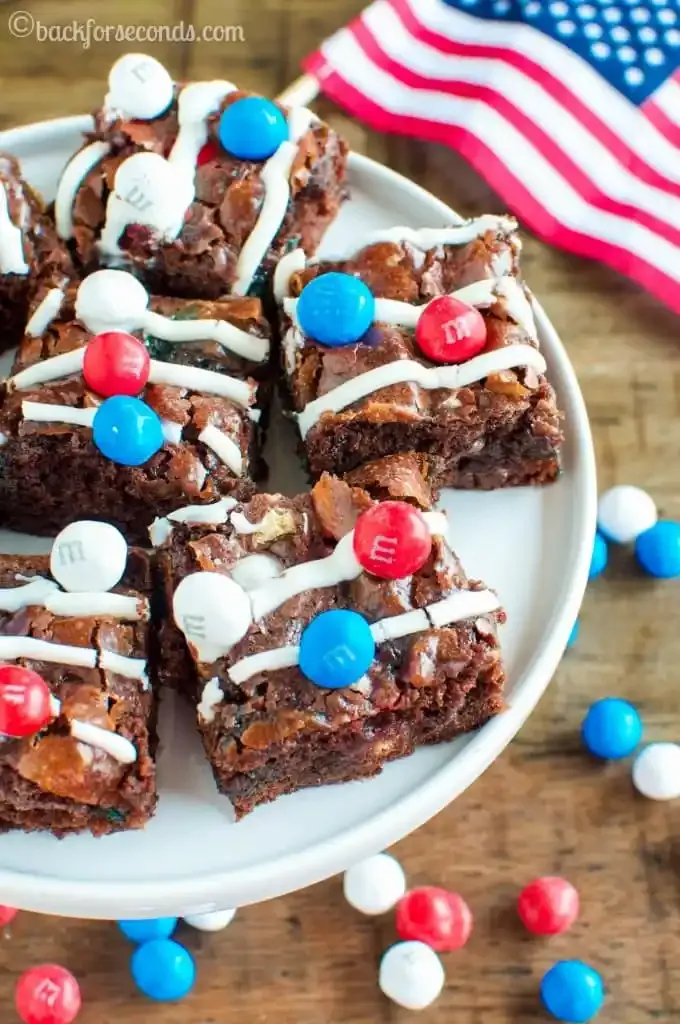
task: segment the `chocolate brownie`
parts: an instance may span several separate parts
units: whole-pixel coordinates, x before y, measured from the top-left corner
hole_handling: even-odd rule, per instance
[[[5,351],[18,343],[24,332],[29,314],[29,304],[38,290],[60,285],[72,271],[70,258],[64,245],[59,241],[53,224],[44,211],[40,198],[22,177],[18,162],[13,156],[0,152],[0,351]]]
[[[325,471],[343,474],[383,455],[412,450],[432,458],[433,487],[486,488],[549,482],[557,478],[562,431],[555,393],[547,377],[527,288],[517,278],[519,245],[513,218],[484,216],[456,227],[418,231],[400,228],[374,233],[365,245],[356,242],[328,259],[308,261],[302,252],[291,252],[280,262],[274,285],[282,306],[284,372],[310,470],[315,477]],[[334,290],[349,283],[355,292],[357,279],[366,285],[362,298],[375,305],[369,328],[354,341],[320,342],[305,332],[297,312],[306,298],[308,310],[320,293],[318,279],[331,272]],[[342,317],[331,313],[336,294],[324,296],[331,309],[317,309],[316,317],[343,327]],[[464,347],[471,340],[458,317],[475,317],[474,351],[467,357]],[[423,345],[437,345],[436,361]],[[453,327],[454,344],[444,332]]]
[[[55,541],[52,556],[0,555],[0,829],[48,830],[59,836],[86,830],[98,835],[144,826],[155,810],[156,798],[154,755],[156,712],[150,658],[150,602],[152,581],[148,555],[136,548],[128,551],[121,535],[105,524],[76,523]],[[38,675],[58,703],[27,730],[12,725],[28,669]],[[95,588],[101,580],[102,592],[70,592],[61,588],[50,568],[64,585],[82,589],[75,577]],[[36,702],[30,700],[28,713],[34,715]],[[99,575],[102,564],[108,579]]]
[[[151,57],[128,55],[113,65],[105,106],[95,114],[94,130],[63,172],[54,207],[60,237],[68,240],[78,263],[86,272],[100,266],[123,266],[139,275],[158,294],[214,299],[226,294],[262,293],[280,256],[296,244],[313,254],[346,195],[346,145],[331,128],[303,107],[291,109],[262,100],[270,119],[280,117],[286,132],[268,157],[247,159],[226,151],[220,140],[220,118],[227,109],[254,97],[225,81],[173,85],[165,69]],[[254,119],[246,141],[246,151],[266,128]]]
[[[228,493],[246,499],[254,490],[252,478],[258,474],[262,416],[268,385],[269,329],[258,298],[226,297],[217,301],[152,298],[150,303],[141,283],[124,271],[104,270],[89,276],[77,287],[62,291],[60,309],[34,312],[35,333],[22,340],[11,376],[3,387],[0,409],[0,526],[51,536],[76,517],[101,518],[118,526],[132,542],[148,543],[147,529],[154,518],[186,503],[208,502]],[[88,356],[106,338],[112,366],[125,369],[125,346],[130,344],[150,355],[147,383],[135,387],[141,400],[135,409],[155,418],[159,441],[156,452],[139,464],[122,464],[96,446],[96,416],[105,404],[98,384],[88,374]]]
[[[197,707],[198,726],[219,788],[232,800],[238,817],[281,795],[304,787],[373,776],[390,760],[411,753],[416,746],[449,740],[484,723],[501,709],[504,674],[495,627],[505,619],[496,595],[468,579],[444,537],[446,518],[442,513],[421,513],[403,502],[375,503],[364,489],[325,474],[310,493],[295,498],[258,494],[247,503],[186,508],[154,524],[152,535],[157,547],[156,565],[165,591],[164,620],[159,633],[159,680],[185,693]],[[315,684],[302,670],[306,630],[322,621],[324,613],[345,609],[377,639],[362,675],[351,684],[329,688],[326,674]],[[427,537],[426,560],[409,576],[387,579],[363,570],[353,550],[360,516],[385,510],[414,514]],[[390,538],[378,536],[371,554],[389,552]]]

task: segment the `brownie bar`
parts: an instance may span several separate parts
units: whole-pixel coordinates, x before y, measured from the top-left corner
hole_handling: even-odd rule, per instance
[[[154,812],[156,801],[154,753],[156,707],[151,683],[149,605],[152,584],[149,558],[142,550],[131,548],[120,584],[107,593],[63,593],[51,573],[49,556],[0,555],[0,662],[30,669],[39,674],[62,705],[56,718],[37,733],[22,740],[0,735],[0,829],[48,830],[59,836],[89,830],[96,836],[143,826]],[[99,732],[85,743],[75,738],[73,722],[97,727]],[[72,533],[64,548],[65,561],[82,556],[76,534]],[[72,663],[84,649],[91,653],[95,668]],[[64,645],[49,655],[54,645]]]
[[[13,156],[0,152],[0,352],[17,345],[25,330],[31,300],[38,290],[60,285],[72,271],[70,258],[64,245],[59,241],[53,224],[44,212],[40,198],[22,177],[18,162]]]
[[[400,452],[415,451],[431,458],[432,486],[488,489],[510,485],[551,482],[558,474],[562,434],[555,393],[546,376],[528,293],[517,278],[519,247],[514,219],[488,216],[451,228],[413,231],[401,227],[378,233],[353,255],[350,249],[326,261],[310,261],[295,251],[282,260],[276,275],[276,292],[283,305],[283,361],[290,399],[299,425],[310,469],[315,478],[325,471],[344,474],[370,460]],[[296,313],[298,297],[309,282],[333,270],[363,280],[376,299],[375,323],[357,343],[328,348],[303,334]],[[483,314],[487,339],[480,353],[456,367],[432,363],[417,345],[413,306],[423,306],[451,293]],[[409,361],[403,369],[393,363]]]
[[[22,339],[11,378],[4,385],[0,407],[0,526],[51,536],[76,517],[99,518],[115,524],[133,543],[148,543],[147,529],[154,518],[186,503],[210,502],[227,493],[246,499],[254,490],[252,479],[259,473],[263,404],[267,405],[269,330],[258,298],[228,297],[212,302],[155,297],[135,318],[126,289],[132,283],[134,300],[145,295],[142,286],[126,272],[100,271],[61,295],[61,308],[51,317],[38,309],[34,314],[35,334]],[[160,416],[165,438],[164,446],[142,465],[122,465],[106,457],[94,444],[91,422],[102,398],[89,388],[82,373],[83,353],[93,335],[109,329],[127,331],[143,342],[151,357],[151,374],[139,397]]]
[[[126,112],[124,101],[110,91],[104,108],[95,114],[95,126],[84,147],[65,169],[56,202],[56,221],[62,238],[68,239],[77,261],[86,272],[103,265],[122,266],[135,271],[155,293],[215,299],[228,292],[263,294],[279,257],[296,245],[313,254],[347,194],[345,182],[347,147],[334,131],[308,111],[277,106],[288,118],[289,138],[270,160],[245,160],[228,154],[220,144],[218,134],[219,117],[226,108],[250,95],[225,81],[175,86],[169,107],[143,120]],[[141,56],[138,67],[131,67],[129,55],[112,68],[110,85],[124,62],[132,75],[168,76],[155,59]],[[148,155],[137,173],[125,161],[141,153]],[[171,196],[170,227],[160,194],[165,192]]]
[[[505,619],[495,595],[478,582],[468,580],[440,530],[447,524],[441,513],[429,513],[433,548],[426,564],[412,576],[395,580],[382,579],[358,569],[344,574],[344,580],[321,588],[301,589],[260,616],[253,603],[253,618],[242,639],[220,652],[208,652],[197,638],[203,628],[192,617],[202,613],[198,603],[187,618],[174,606],[189,642],[175,623],[172,609],[179,586],[197,572],[228,575],[247,591],[246,602],[268,597],[282,573],[331,557],[344,537],[343,555],[359,514],[375,505],[367,491],[325,474],[310,493],[295,498],[258,494],[245,504],[184,509],[154,525],[153,538],[158,547],[156,563],[165,593],[165,620],[160,627],[160,681],[185,693],[197,706],[198,725],[219,789],[231,799],[239,817],[261,804],[304,787],[367,777],[378,773],[385,762],[412,752],[420,744],[440,742],[477,727],[501,709],[504,675],[495,627]],[[415,631],[377,644],[373,665],[355,685],[329,690],[311,682],[297,666],[279,668],[244,668],[244,659],[299,644],[304,628],[321,613],[333,609],[353,609],[372,624],[427,607],[431,613]],[[450,598],[460,602],[457,614],[435,619],[433,608]],[[207,578],[204,574],[196,582],[205,588]]]

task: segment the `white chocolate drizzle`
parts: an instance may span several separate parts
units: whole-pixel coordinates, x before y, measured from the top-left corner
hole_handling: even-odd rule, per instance
[[[24,256],[22,231],[12,220],[10,212],[8,195],[4,183],[0,181],[0,270],[1,274],[25,276],[29,273],[30,268]]]
[[[84,357],[84,348],[78,348],[38,362],[21,371],[8,379],[7,386],[9,390],[28,390],[37,384],[41,384],[82,372]]]
[[[303,248],[296,248],[284,255],[278,263],[275,270],[273,281],[273,293],[277,302],[281,303],[290,293],[290,280],[293,274],[303,271],[307,265],[307,258]]]
[[[297,107],[290,110],[288,116],[289,137],[265,163],[260,174],[265,191],[259,215],[253,230],[241,248],[236,265],[236,278],[232,290],[235,295],[246,295],[255,276],[284,220],[291,194],[290,177],[300,141],[316,119],[314,114],[305,107]]]
[[[93,168],[104,159],[110,150],[110,143],[102,141],[95,141],[86,146],[74,155],[65,168],[59,180],[54,209],[57,232],[62,239],[67,240],[73,236],[73,222],[72,217],[76,194],[83,181]]]
[[[28,401],[22,401],[22,413],[24,420],[38,422],[49,422],[67,424],[92,428],[97,408],[78,408],[66,405]]]
[[[262,362],[269,356],[269,343],[268,339],[252,335],[227,321],[211,319],[182,320],[169,318],[148,310],[138,327],[157,338],[175,344],[196,341],[213,341],[221,347],[253,362]]]
[[[182,425],[167,419],[161,419],[161,424],[164,440],[169,444],[179,445],[182,440],[183,429]]]
[[[200,524],[217,525],[225,523],[229,517],[229,512],[236,506],[237,502],[234,498],[223,498],[212,504],[201,504],[185,506],[169,513],[164,517],[156,517],[149,528],[150,539],[153,546],[158,547],[170,536],[174,523]]]
[[[208,135],[207,118],[218,111],[226,96],[238,90],[233,83],[223,80],[187,84],[181,91],[178,98],[178,133],[168,158],[169,163],[175,167],[182,175],[190,180],[193,188],[199,153],[207,141]]]
[[[199,720],[205,724],[210,724],[214,721],[216,713],[216,709],[224,698],[224,694],[221,688],[218,677],[212,677],[205,685],[202,692],[201,700],[197,707],[197,712]]]
[[[207,425],[198,436],[198,440],[211,449],[218,457],[237,477],[241,477],[243,470],[243,462],[240,448],[233,439],[224,432],[212,425]]]
[[[267,517],[275,510],[270,510],[260,522],[256,523],[252,523],[243,513],[237,512],[233,512],[230,517],[230,521],[233,528],[237,533],[244,535],[249,535],[254,534],[262,530],[266,523]]]
[[[65,298],[65,291],[61,288],[56,287],[49,290],[33,312],[24,331],[28,337],[42,337],[47,329],[59,314]]]
[[[56,582],[43,577],[36,576],[22,586],[0,589],[0,611],[14,613],[26,607],[41,606],[54,615],[69,617],[109,617],[127,621],[138,621],[147,619],[149,611],[148,600],[141,598],[108,592],[94,593],[83,592],[75,593],[62,593]]]
[[[500,608],[500,603],[496,594],[488,590],[477,591],[460,590],[429,606],[379,620],[370,627],[374,640],[380,643],[451,624],[494,612]],[[274,671],[294,666],[299,663],[300,646],[279,647],[240,659],[228,671],[229,677],[235,684],[239,685],[261,672]]]
[[[100,668],[140,682],[145,690],[148,686],[145,660],[120,655],[107,651],[99,652],[93,648],[64,645],[31,637],[6,635],[0,637],[0,659],[5,660],[26,659],[51,663],[58,663],[87,668]]]
[[[137,752],[135,746],[127,739],[112,731],[75,719],[68,719],[71,735],[79,742],[91,747],[100,749],[122,764],[131,764],[137,760]],[[61,713],[61,702],[52,695],[50,699],[51,710],[55,718]]]

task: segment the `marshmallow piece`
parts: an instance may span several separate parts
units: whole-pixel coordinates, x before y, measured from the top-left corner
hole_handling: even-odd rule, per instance
[[[431,948],[419,941],[399,942],[388,949],[381,960],[379,972],[379,985],[384,994],[395,1003],[409,1010],[421,1010],[433,1003],[441,993],[445,980],[444,969],[438,956]]]
[[[231,577],[246,591],[252,589],[269,580],[280,576],[283,571],[283,566],[279,559],[267,554],[251,554],[239,560],[231,571]]]
[[[115,587],[121,580],[127,564],[128,548],[124,537],[113,525],[103,522],[83,520],[71,524],[61,531],[55,539],[51,550],[50,569],[53,576],[67,592],[106,592]]]
[[[197,915],[190,915],[183,918],[184,922],[193,928],[205,932],[214,932],[221,931],[229,925],[235,916],[237,909],[224,909],[226,910]]]
[[[230,577],[217,572],[198,572],[184,578],[176,589],[173,600],[173,610],[175,622],[184,634],[188,642],[194,646],[200,661],[210,663],[227,654],[233,645],[243,638],[252,622],[251,603],[246,591]]]
[[[343,880],[343,889],[346,900],[358,911],[367,915],[380,915],[392,909],[404,895],[406,891],[406,880],[404,872],[398,861],[388,854],[381,853],[358,863],[346,871]]]
[[[124,271],[109,269],[105,269],[94,272],[84,279],[78,287],[75,306],[76,317],[90,331],[95,334],[118,330],[130,332],[140,327],[149,303],[149,297],[143,285],[132,275]]]
[[[110,71],[108,81],[109,91],[105,103],[106,108],[112,112],[121,114],[127,118],[146,121],[154,119],[164,113],[172,102],[174,93],[174,83],[166,68],[154,58],[145,54],[128,53],[115,62]]]

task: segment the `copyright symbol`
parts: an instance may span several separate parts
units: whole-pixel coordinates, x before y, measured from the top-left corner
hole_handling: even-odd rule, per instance
[[[16,11],[9,16],[8,25],[10,33],[13,37],[20,38],[25,38],[33,34],[35,26],[35,18],[30,12],[24,11]]]

